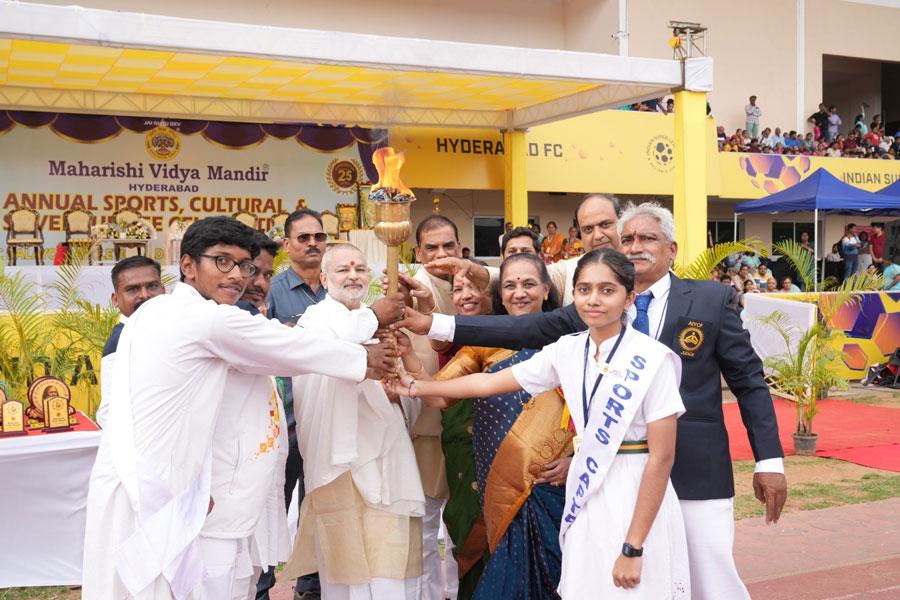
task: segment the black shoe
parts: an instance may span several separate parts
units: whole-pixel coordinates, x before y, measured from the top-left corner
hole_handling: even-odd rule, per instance
[[[321,595],[319,591],[312,591],[296,592],[295,590],[294,596],[294,600],[321,600]]]

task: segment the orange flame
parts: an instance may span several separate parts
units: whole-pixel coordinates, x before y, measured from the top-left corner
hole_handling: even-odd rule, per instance
[[[376,150],[373,154],[372,159],[379,176],[379,181],[370,189],[373,191],[384,188],[391,191],[396,195],[404,195],[413,196],[412,191],[404,185],[400,178],[400,170],[405,160],[405,154],[402,152],[398,153],[391,147],[384,147]]]

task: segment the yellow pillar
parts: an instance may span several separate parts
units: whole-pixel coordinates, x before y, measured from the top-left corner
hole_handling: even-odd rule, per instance
[[[504,157],[504,202],[505,220],[512,223],[514,227],[528,225],[528,201],[526,171],[526,161],[527,149],[524,130],[503,131]]]
[[[674,94],[675,108],[675,184],[673,206],[676,240],[678,244],[677,262],[683,266],[688,264],[707,248],[707,156],[708,148],[706,114],[706,94],[702,92],[681,91]]]

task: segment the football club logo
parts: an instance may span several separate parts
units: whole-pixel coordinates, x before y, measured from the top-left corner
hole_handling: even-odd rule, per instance
[[[180,143],[179,134],[161,122],[160,125],[148,132],[145,137],[145,144],[147,152],[154,158],[161,161],[165,161],[170,160],[177,156],[180,150]]]
[[[665,135],[659,135],[651,138],[647,145],[646,152],[649,161],[652,167],[660,172],[666,173],[674,170],[674,143],[672,139]]]

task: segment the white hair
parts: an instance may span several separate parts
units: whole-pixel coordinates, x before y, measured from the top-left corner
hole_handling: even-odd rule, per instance
[[[328,264],[331,259],[331,255],[338,252],[353,250],[362,254],[362,252],[359,248],[352,244],[344,242],[336,243],[328,245],[323,255],[321,265],[321,271],[327,273],[328,269]]]
[[[655,202],[646,202],[637,205],[630,203],[625,207],[617,223],[617,230],[620,237],[621,237],[625,224],[631,220],[638,217],[649,217],[657,221],[661,228],[662,232],[669,242],[675,242],[675,228],[672,212]]]

